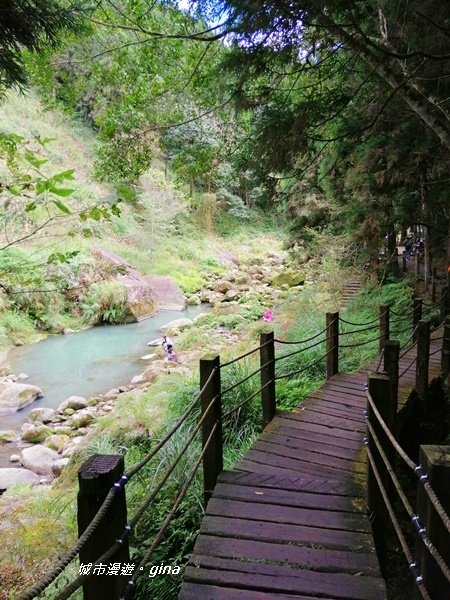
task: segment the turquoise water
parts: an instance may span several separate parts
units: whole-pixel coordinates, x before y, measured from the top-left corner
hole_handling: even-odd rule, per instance
[[[8,359],[12,372],[16,374],[23,372],[30,376],[24,383],[34,384],[42,389],[44,397],[18,412],[14,414],[0,417],[0,429],[17,428],[24,422],[29,411],[37,407],[49,407],[54,408],[71,395],[79,395],[87,398],[115,387],[128,384],[134,376],[143,371],[147,363],[139,358],[152,351],[146,343],[161,336],[160,327],[173,320],[186,317],[191,318],[198,314],[209,310],[209,305],[191,306],[184,311],[162,310],[154,316],[138,323],[122,325],[94,327],[68,336],[62,335],[52,336],[33,345],[15,348],[10,351]]]

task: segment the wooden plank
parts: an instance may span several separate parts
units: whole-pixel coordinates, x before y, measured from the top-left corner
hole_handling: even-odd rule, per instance
[[[264,464],[250,460],[245,455],[235,466],[236,469],[253,473],[273,475],[281,474],[287,477],[303,476],[308,477],[314,476],[314,469],[310,468],[306,468],[302,471],[283,468]]]
[[[271,505],[255,502],[250,504],[243,501],[221,498],[217,498],[213,496],[207,504],[206,515],[222,516],[242,518],[259,521],[303,525],[350,531],[367,532],[371,531],[369,520],[363,515],[356,513],[352,513],[323,510],[315,510],[286,506],[281,510],[277,509],[276,505]]]
[[[343,448],[324,442],[317,442],[306,436],[301,439],[292,436],[280,434],[275,430],[273,432],[267,433],[263,433],[260,438],[260,441],[266,441],[275,444],[283,445],[289,448],[295,449],[299,451],[305,450],[312,451],[328,456],[344,459],[351,462],[359,460],[358,454],[360,449],[360,444],[356,445],[353,449]]]
[[[268,426],[265,431],[270,428],[269,432],[278,435],[300,440],[309,440],[320,444],[324,444],[328,445],[332,448],[339,448],[345,451],[346,449],[349,451],[358,450],[361,446],[361,438],[354,440],[350,440],[343,438],[330,437],[328,434],[306,431],[298,427],[293,427],[281,425],[281,419]]]
[[[309,431],[333,436],[334,437],[352,440],[362,442],[362,438],[361,433],[349,430],[343,430],[339,428],[333,428],[320,424],[308,423],[287,414],[283,414],[275,418],[281,420],[280,425],[285,425],[293,428],[297,428],[305,431]]]
[[[200,584],[189,582],[183,582],[178,599],[180,600],[273,600],[274,597],[272,592],[263,592],[255,590],[241,589],[226,587],[222,587],[205,584]],[[278,592],[276,596],[277,600],[317,600],[317,596],[294,595]],[[320,600],[334,600],[330,598],[324,599]]]
[[[306,566],[301,561],[303,560],[305,547],[299,545],[271,542],[267,542],[249,539],[238,539],[232,538],[201,535],[198,539],[195,546],[195,554],[213,557],[229,558],[240,560],[243,556],[247,560],[252,560],[253,562],[262,561],[288,565],[295,565],[295,568]],[[361,556],[367,556],[367,547],[360,546],[358,551],[344,551],[349,558],[353,560],[354,555]],[[314,553],[320,553],[322,549],[314,549]],[[192,557],[191,562],[196,560]],[[373,550],[369,546],[369,551]]]
[[[327,412],[322,412],[318,411],[312,406],[307,408],[293,411],[293,418],[299,418],[310,423],[315,423],[345,429],[349,429],[353,431],[361,431],[365,430],[365,424],[361,416],[359,420],[350,419],[346,416],[330,414]]]
[[[355,550],[360,550],[373,552],[374,548],[372,535],[368,533],[356,532],[318,528],[307,525],[295,525],[279,523],[250,521],[238,518],[232,519],[221,516],[210,516],[203,518],[198,541],[202,535],[210,535],[218,538],[233,538],[233,542],[239,539],[257,540],[275,543],[324,546],[330,549]]]
[[[330,494],[337,496],[350,496],[353,498],[359,495],[359,487],[347,482],[342,482],[326,479],[322,480],[316,477],[312,478],[299,477],[289,478],[283,476],[233,471],[223,471],[219,477],[219,481],[225,483],[231,483],[235,485],[256,485],[260,487],[299,491],[321,495]]]
[[[290,447],[285,444],[272,443],[271,441],[259,440],[252,445],[252,450],[287,458],[291,458],[302,462],[306,461],[312,464],[322,465],[328,467],[345,471],[346,472],[353,471],[357,465],[351,460],[329,455],[322,454],[313,450],[308,450],[306,446],[300,449]]]
[[[366,397],[360,396],[350,396],[335,389],[331,389],[325,390],[321,388],[312,393],[312,397],[317,398],[342,404],[345,407],[352,407],[360,411],[363,406],[366,399]]]
[[[187,566],[185,574],[185,580],[215,584],[221,583],[226,585],[237,586],[262,591],[295,593],[301,589],[302,594],[329,595],[333,598],[341,598],[347,600],[354,600],[363,598],[367,600],[385,600],[385,590],[382,580],[374,577],[356,577],[343,573],[336,573],[331,576],[325,573],[317,574],[304,569],[290,569],[286,567],[235,561],[216,558],[198,557],[201,567],[195,566]]]
[[[250,503],[256,502],[266,504],[294,507],[355,513],[361,513],[361,508],[357,509],[352,501],[350,497],[318,494],[313,493],[281,489],[266,488],[254,485],[252,486],[234,485],[230,483],[217,483],[214,493],[215,498],[233,499]]]
[[[361,406],[348,408],[342,405],[339,401],[335,402],[327,398],[323,398],[311,396],[301,404],[298,408],[294,409],[296,412],[310,410],[317,412],[322,412],[331,416],[339,417],[357,422],[361,422],[363,415],[361,408]]]
[[[351,397],[354,399],[361,398],[365,398],[366,396],[363,382],[358,384],[359,388],[349,382],[329,381],[324,389],[326,393],[330,392],[339,393],[347,397]]]
[[[278,468],[288,469],[292,471],[296,471],[300,473],[311,473],[312,475],[316,474],[322,478],[335,478],[346,475],[342,470],[318,464],[313,464],[303,461],[300,459],[294,459],[285,457],[281,457],[256,450],[252,448],[246,454],[246,459],[258,463]],[[349,471],[346,477],[349,477],[353,474]]]

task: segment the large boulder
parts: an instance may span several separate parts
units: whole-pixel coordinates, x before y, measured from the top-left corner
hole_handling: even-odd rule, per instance
[[[43,396],[42,390],[36,386],[32,385],[12,382],[0,382],[0,416],[14,413],[35,401]]]
[[[50,408],[42,407],[32,409],[28,415],[28,421],[31,423],[47,423],[53,420],[55,416],[55,410]]]
[[[84,409],[88,407],[88,401],[84,397],[78,396],[71,396],[61,403],[58,408],[58,411],[63,412],[68,409],[70,409],[74,411]]]
[[[158,304],[155,292],[152,286],[141,273],[132,267],[119,256],[102,248],[96,247],[93,251],[94,255],[100,260],[114,264],[118,267],[118,272],[115,279],[124,286],[126,294],[126,302],[125,309],[127,322],[137,322],[155,313],[158,308]]]
[[[234,288],[234,284],[229,281],[225,280],[223,280],[218,282],[215,288],[215,291],[221,293],[225,293]]]
[[[126,322],[137,322],[150,316],[156,312],[158,308],[153,289],[144,279],[128,276],[118,276],[118,280],[124,285],[126,293]]]
[[[38,424],[22,430],[22,437],[23,441],[30,443],[39,443],[43,442],[46,438],[52,434],[52,429],[46,425],[42,424]]]
[[[65,467],[69,463],[70,459],[68,458],[60,458],[53,463],[52,468],[52,472],[55,477],[59,477]]]
[[[283,285],[287,285],[291,287],[304,284],[305,280],[304,274],[296,272],[290,270],[286,270],[273,277],[271,282],[273,286],[277,287],[281,287]]]
[[[0,468],[0,490],[3,491],[7,489],[11,486],[15,484],[28,484],[33,485],[39,483],[40,477],[35,473],[27,469],[17,468]]]
[[[168,333],[181,331],[187,327],[188,327],[194,322],[190,319],[186,318],[181,318],[172,321],[160,327],[160,331],[166,332]]]
[[[152,287],[159,309],[181,310],[179,311],[186,309],[186,299],[174,280],[169,276],[163,276],[147,275],[142,278]]]
[[[94,422],[94,416],[90,413],[86,411],[80,411],[72,417],[70,425],[71,424],[72,428],[77,429],[88,426]]]
[[[52,434],[45,439],[44,446],[53,450],[58,451],[63,448],[66,444],[70,442],[70,438],[68,435],[56,434]]]
[[[41,445],[37,445],[21,450],[20,459],[23,466],[38,475],[53,476],[52,469],[53,463],[61,457],[55,451]]]

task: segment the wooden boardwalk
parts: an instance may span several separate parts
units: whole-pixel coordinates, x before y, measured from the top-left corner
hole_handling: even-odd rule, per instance
[[[380,573],[364,497],[366,464],[362,439],[366,429],[364,415],[367,401],[364,386],[368,377],[366,369],[355,373],[335,375],[292,412],[278,413],[233,471],[223,471],[209,503],[196,544],[185,573],[179,600],[267,600],[271,599],[312,600],[380,600],[386,597],[385,585]],[[413,368],[400,379],[400,397],[412,388],[415,373]],[[430,357],[430,379],[439,374],[440,352]],[[400,360],[400,373],[410,364],[414,357],[415,349]],[[442,342],[432,341],[430,353],[438,348]]]

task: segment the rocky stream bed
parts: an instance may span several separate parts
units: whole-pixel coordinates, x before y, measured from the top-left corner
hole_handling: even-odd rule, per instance
[[[80,451],[94,436],[98,418],[113,411],[118,398],[123,394],[132,394],[137,397],[146,391],[158,377],[164,377],[167,372],[183,375],[190,375],[198,360],[202,351],[190,350],[182,353],[177,363],[169,363],[164,360],[159,340],[150,341],[154,351],[142,347],[144,369],[127,384],[88,398],[72,395],[61,403],[56,409],[41,407],[32,410],[19,430],[0,430],[0,493],[15,483],[47,484],[59,476],[74,454]],[[305,283],[305,277],[299,270],[299,265],[293,266],[285,253],[270,251],[266,257],[255,257],[241,264],[238,258],[228,253],[223,253],[217,258],[222,264],[221,273],[212,271],[208,274],[206,284],[202,290],[186,299],[187,304],[200,305],[205,302],[212,307],[211,315],[218,317],[234,314],[237,321],[241,316],[238,312],[248,304],[261,306],[260,315],[254,315],[254,319],[259,319],[266,307],[276,305],[277,300],[294,289],[300,291]],[[0,414],[13,410],[18,410],[42,396],[42,392],[38,387],[24,383],[28,375],[6,373],[4,368],[0,383]],[[200,313],[193,319],[181,318],[170,322],[160,329],[173,338],[175,346],[181,333],[195,327],[206,316]],[[221,326],[213,328],[214,342],[210,349],[214,352],[239,341],[240,333]],[[177,302],[181,298],[177,292]]]

